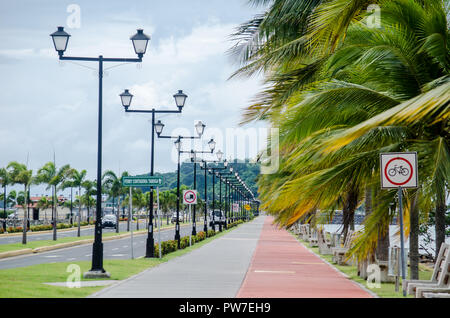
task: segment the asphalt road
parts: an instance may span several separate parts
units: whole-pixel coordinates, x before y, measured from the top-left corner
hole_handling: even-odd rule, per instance
[[[45,233],[39,234],[27,235],[27,241],[52,240],[53,238],[53,233]],[[14,236],[4,237],[0,236],[0,244],[22,243],[22,235],[18,235]],[[57,238],[68,237],[77,237],[77,230],[76,226],[73,230],[67,231],[62,231],[58,230],[57,234]],[[94,227],[90,228],[80,229],[80,236],[94,236]],[[127,229],[127,222],[119,222],[119,231],[124,233]],[[111,232],[114,233],[115,229],[106,228],[102,230],[105,233]],[[146,223],[141,221],[139,225],[139,229],[145,229]],[[136,230],[136,222],[132,226],[133,230]],[[162,224],[165,225],[166,223],[165,219]],[[198,228],[199,223],[198,221],[197,226]]]
[[[22,267],[46,263],[92,260],[92,244],[85,245],[73,247],[47,252],[8,258],[0,260],[0,269]],[[104,255],[104,259],[131,259],[131,240],[128,236],[127,238],[103,242]],[[145,256],[145,251],[147,234],[141,234],[139,235],[134,235],[133,244],[134,258]],[[173,240],[175,235],[175,229],[169,229],[161,230],[161,241]],[[191,225],[180,226],[181,237],[189,235],[192,231]],[[155,228],[154,238],[156,244],[158,241],[158,232]],[[197,230],[201,230],[198,224],[197,225]]]

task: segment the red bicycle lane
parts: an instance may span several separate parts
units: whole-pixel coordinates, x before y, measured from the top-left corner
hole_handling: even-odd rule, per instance
[[[274,217],[267,216],[257,246],[245,278],[236,296],[238,298],[373,298],[371,294],[349,279],[311,252],[284,229],[280,229],[272,223]]]

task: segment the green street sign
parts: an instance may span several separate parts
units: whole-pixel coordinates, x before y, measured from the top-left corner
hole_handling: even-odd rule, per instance
[[[140,187],[157,186],[161,186],[163,181],[163,178],[159,176],[129,176],[127,177],[123,177],[122,180],[122,185],[125,187]]]

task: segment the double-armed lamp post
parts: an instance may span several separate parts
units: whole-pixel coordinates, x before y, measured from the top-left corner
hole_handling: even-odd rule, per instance
[[[159,119],[157,123],[155,123],[155,114],[176,113],[181,113],[184,106],[186,100],[188,96],[180,90],[173,96],[178,110],[157,110],[153,108],[149,110],[144,110],[140,109],[136,110],[129,110],[133,96],[128,89],[124,89],[126,90],[120,95],[122,105],[127,113],[152,113],[151,152],[150,176],[154,176],[154,147],[155,131],[159,135],[161,134],[164,126]],[[153,187],[150,188],[149,216],[148,233],[146,245],[146,252],[145,257],[150,258],[154,257],[154,239],[153,216],[153,201],[154,203]]]
[[[208,170],[209,173],[212,174],[212,188],[213,192],[212,205],[212,222],[214,232],[215,230],[215,180],[216,172],[218,171],[227,169],[228,165],[228,163],[225,159],[223,162],[224,167],[209,167]],[[216,154],[218,155],[219,162],[221,161],[223,153],[221,152]],[[223,223],[219,222],[219,231],[222,232],[222,224]]]
[[[198,154],[213,153],[215,148],[215,144],[216,144],[212,138],[208,143],[210,147],[210,151],[196,151],[192,150],[189,152],[183,152],[185,153],[189,153],[191,162],[192,162],[194,167],[193,172],[194,180],[193,184],[194,190],[198,190],[197,189],[196,177],[197,173],[196,169],[197,165],[196,156]],[[196,229],[196,205],[194,205],[193,210],[193,219],[192,236],[194,236],[197,234]],[[206,203],[206,199],[205,197],[205,201]]]
[[[98,71],[99,81],[98,108],[98,141],[97,164],[97,192],[96,213],[95,232],[92,257],[92,267],[90,271],[85,273],[85,277],[109,277],[109,275],[103,268],[103,254],[102,231],[102,191],[101,187],[102,173],[102,106],[103,72],[103,63],[108,62],[142,62],[143,55],[145,54],[150,37],[144,34],[142,29],[138,29],[136,34],[130,38],[133,44],[135,52],[139,58],[105,58],[101,55],[97,57],[73,57],[63,56],[66,50],[70,35],[64,31],[63,27],[59,26],[56,32],[52,33],[51,35],[55,49],[58,53],[60,60],[97,62],[99,67]]]
[[[178,159],[177,164],[177,201],[176,224],[175,239],[177,242],[178,248],[180,248],[181,239],[180,232],[179,218],[180,204],[180,154],[182,153],[181,146],[182,146],[181,141],[183,139],[200,139],[203,134],[205,126],[200,120],[195,126],[196,131],[198,136],[161,136],[162,129],[158,132],[157,130],[158,138],[175,139],[177,140],[174,143],[177,150]],[[161,128],[165,126],[158,120],[158,124],[162,125]]]

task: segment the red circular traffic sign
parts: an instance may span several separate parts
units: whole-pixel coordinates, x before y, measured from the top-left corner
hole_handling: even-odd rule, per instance
[[[194,191],[190,190],[188,191],[186,191],[184,195],[184,201],[188,203],[188,204],[192,203],[196,201],[196,193]],[[192,199],[188,199],[187,195],[189,194],[193,194]]]
[[[407,184],[411,179],[413,175],[413,167],[411,163],[407,160],[404,158],[399,157],[395,157],[388,161],[389,162],[385,165],[384,174],[384,175],[389,182],[395,185],[399,186]],[[388,170],[389,166],[391,162],[396,161],[394,160],[399,160],[403,161],[407,163],[410,169],[409,171],[401,166],[398,169],[396,165]],[[392,180],[390,177],[393,173],[395,174],[391,176],[397,175],[397,173],[398,173],[404,176],[407,176],[407,180],[398,182]]]

